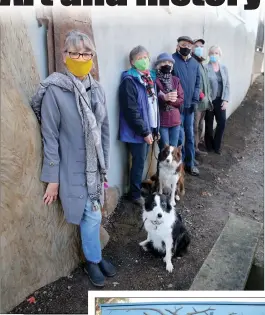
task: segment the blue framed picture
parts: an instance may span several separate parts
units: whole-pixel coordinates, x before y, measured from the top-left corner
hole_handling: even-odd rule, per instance
[[[110,304],[106,304],[100,305],[102,315],[195,315],[199,314],[206,315],[265,315],[265,303],[251,303],[221,302],[186,302],[182,303],[176,302],[166,303],[157,303],[130,303]]]

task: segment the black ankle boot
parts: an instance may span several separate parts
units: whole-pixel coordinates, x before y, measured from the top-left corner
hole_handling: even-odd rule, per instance
[[[100,263],[98,264],[100,269],[104,275],[108,277],[112,277],[116,275],[116,270],[114,266],[109,262],[103,259],[102,259]]]
[[[99,265],[94,263],[88,262],[86,262],[84,269],[93,285],[98,287],[102,287],[104,286],[105,278],[99,267]]]

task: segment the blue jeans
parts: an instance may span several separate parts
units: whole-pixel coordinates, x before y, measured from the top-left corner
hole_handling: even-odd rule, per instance
[[[85,257],[87,261],[94,263],[98,263],[102,260],[102,255],[100,239],[100,226],[102,217],[100,208],[98,211],[92,211],[92,204],[89,198],[85,206],[85,207],[82,219],[80,225],[82,245],[83,252]]]
[[[177,147],[178,145],[179,135],[181,126],[179,125],[180,126],[168,127],[170,128],[164,127],[160,127],[160,133],[161,139],[160,137],[159,145],[160,151],[164,148],[165,144],[169,144],[168,145]]]
[[[131,152],[132,158],[132,165],[130,173],[130,196],[132,200],[140,199],[141,195],[141,189],[142,179],[145,162],[147,158],[148,154],[149,146],[147,143],[128,143],[130,154]]]
[[[179,145],[181,144],[183,145],[182,152],[182,157],[184,163],[185,161],[185,165],[189,167],[193,167],[194,165],[195,154],[194,141],[194,112],[190,112],[190,108],[185,108],[183,114],[182,112],[181,117],[182,125],[179,137]]]

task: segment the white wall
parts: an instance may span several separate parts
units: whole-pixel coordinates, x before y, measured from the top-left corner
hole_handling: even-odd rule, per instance
[[[227,66],[230,74],[231,96],[230,105],[227,111],[228,116],[239,106],[247,91],[250,84],[254,55],[254,51],[259,12],[259,10],[243,12],[243,20],[224,7],[218,8],[210,7],[202,8],[191,6],[182,8],[171,6],[170,13],[163,7],[133,8],[92,8],[92,23],[98,56],[100,76],[100,80],[105,89],[108,103],[111,133],[111,167],[109,173],[110,184],[123,188],[127,177],[127,163],[128,159],[124,145],[117,140],[119,120],[119,106],[117,98],[117,93],[121,72],[128,68],[128,54],[133,47],[140,44],[147,47],[154,61],[158,54],[164,51],[171,53],[175,52],[177,38],[181,35],[187,35],[193,38],[203,37],[206,41],[206,51],[212,44],[219,44],[223,51],[222,62]]]
[[[128,54],[133,47],[140,44],[146,47],[150,51],[153,61],[159,53],[166,51],[171,54],[175,51],[177,38],[181,35],[188,35],[194,38],[203,37],[206,41],[205,54],[210,46],[214,44],[220,45],[223,51],[222,61],[228,68],[230,76],[231,90],[231,97],[230,106],[227,112],[228,116],[239,106],[247,91],[251,80],[256,34],[259,17],[259,10],[249,11],[244,11],[241,18],[234,14],[239,9],[233,8],[196,7],[192,5],[182,8],[173,6],[169,8],[155,7],[134,8],[131,1],[131,7],[92,7],[92,23],[98,56],[100,80],[105,89],[108,103],[111,134],[111,143],[109,181],[112,186],[117,185],[122,190],[128,182],[128,156],[124,144],[117,140],[119,120],[119,107],[117,95],[121,72],[129,67]],[[47,76],[47,60],[46,31],[45,27],[38,27],[35,14],[34,8],[24,8],[24,16],[29,32],[41,80]]]
[[[46,26],[39,26],[36,16],[35,8],[29,7],[25,10],[21,10],[21,13],[26,25],[33,50],[36,63],[39,73],[41,80],[45,79],[48,75],[47,51],[47,30]]]

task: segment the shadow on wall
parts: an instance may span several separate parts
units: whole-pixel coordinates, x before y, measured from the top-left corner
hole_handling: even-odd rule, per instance
[[[79,260],[77,249],[79,245],[79,240],[76,227],[65,222],[59,203],[49,207],[43,205],[42,198],[44,191],[44,187],[39,180],[42,155],[41,141],[39,127],[34,115],[29,106],[29,101],[39,82],[39,75],[37,71],[34,56],[25,24],[21,16],[13,16],[1,19],[1,29],[2,33],[1,44],[1,91],[2,97],[1,120],[1,185],[2,189],[1,208],[1,302],[1,312],[7,312],[26,298],[28,294],[62,276],[66,276],[77,264]],[[20,53],[14,55],[14,51],[19,51]]]

